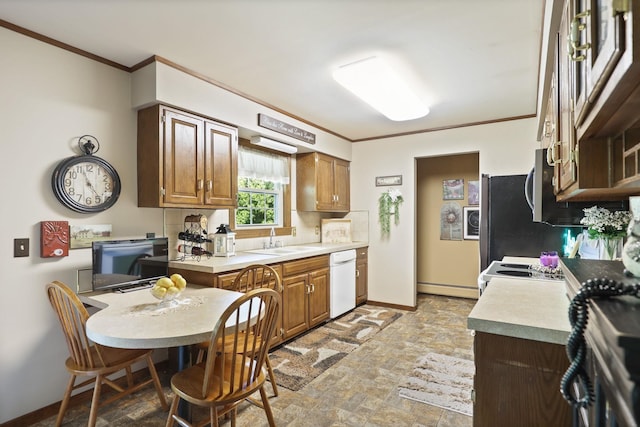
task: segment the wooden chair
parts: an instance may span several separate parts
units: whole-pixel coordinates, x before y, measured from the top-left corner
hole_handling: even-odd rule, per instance
[[[89,419],[87,426],[95,426],[98,407],[107,404],[132,393],[152,383],[155,387],[163,409],[167,411],[168,405],[151,357],[152,350],[136,350],[114,348],[92,343],[86,335],[85,330],[86,321],[89,317],[87,310],[74,292],[66,285],[58,281],[54,281],[46,286],[49,300],[60,322],[70,354],[66,361],[66,368],[71,375],[56,421],[56,427],[61,425],[73,390],[94,383],[94,387]],[[152,378],[134,385],[131,366],[135,363],[145,359]],[[126,373],[127,387],[123,387],[106,377],[123,369]],[[100,403],[101,387],[104,382],[117,392]],[[92,377],[76,385],[76,377]]]
[[[176,414],[180,398],[196,406],[209,408],[209,418],[198,425],[210,424],[214,427],[218,427],[218,418],[226,413],[231,415],[231,425],[235,426],[238,404],[259,390],[262,405],[270,426],[275,427],[274,419],[264,387],[266,378],[264,366],[268,353],[269,347],[261,344],[275,333],[280,307],[280,296],[275,290],[264,288],[248,291],[227,308],[216,324],[212,333],[205,361],[178,372],[171,378],[171,387],[175,394],[170,410],[166,427],[172,427],[176,421],[183,426],[190,425]]]
[[[252,290],[260,288],[267,288],[272,289],[278,292],[282,292],[282,286],[280,277],[274,269],[268,265],[258,264],[252,264],[240,271],[234,280],[233,285],[230,289],[236,291],[245,293]],[[273,369],[267,354],[266,365],[274,396],[278,396],[278,390]],[[209,346],[209,342],[204,342],[196,345],[198,351],[196,359],[196,363],[202,362],[205,354]],[[265,342],[269,347],[269,339]]]

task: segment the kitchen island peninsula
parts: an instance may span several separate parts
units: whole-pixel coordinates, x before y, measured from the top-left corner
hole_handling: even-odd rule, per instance
[[[514,278],[493,278],[468,317],[467,327],[475,331],[474,346],[474,357],[476,368],[474,383],[474,408],[473,423],[474,427],[504,425],[533,426],[549,425],[558,426],[570,426],[572,418],[571,407],[563,398],[560,392],[560,380],[569,365],[565,350],[565,345],[570,332],[570,325],[567,314],[569,303],[564,282],[555,280],[545,281]],[[509,262],[521,261],[516,258],[504,259]]]

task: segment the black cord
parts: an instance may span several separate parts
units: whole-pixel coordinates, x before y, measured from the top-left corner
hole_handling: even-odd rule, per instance
[[[588,321],[589,300],[596,298],[606,298],[625,295],[633,295],[640,298],[640,283],[636,283],[627,285],[614,280],[601,278],[588,280],[582,283],[580,290],[572,300],[569,309],[569,320],[573,329],[567,342],[566,349],[570,364],[561,381],[561,392],[565,400],[571,404],[574,408],[587,407],[595,400],[593,386],[585,368],[586,350],[586,343],[584,335]],[[574,397],[570,390],[573,383],[583,390],[584,395],[580,398]]]

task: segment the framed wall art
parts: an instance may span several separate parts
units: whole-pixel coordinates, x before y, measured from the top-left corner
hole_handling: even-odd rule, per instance
[[[396,175],[392,176],[380,176],[375,178],[375,185],[378,186],[387,186],[402,185],[402,175]]]
[[[450,179],[448,180],[443,180],[443,200],[464,200],[464,179]]]
[[[471,205],[479,205],[479,181],[475,180],[477,181],[469,181],[468,184],[468,204]]]
[[[479,207],[475,207],[465,206],[463,209],[463,236],[465,240],[479,240],[480,214]]]

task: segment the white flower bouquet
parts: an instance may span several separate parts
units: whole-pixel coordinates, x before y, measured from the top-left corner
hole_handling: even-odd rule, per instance
[[[627,228],[632,217],[630,211],[616,211],[612,212],[604,208],[595,206],[583,209],[585,215],[580,222],[588,227],[589,238],[594,239],[598,239],[602,238],[609,239],[621,238],[626,236]]]

